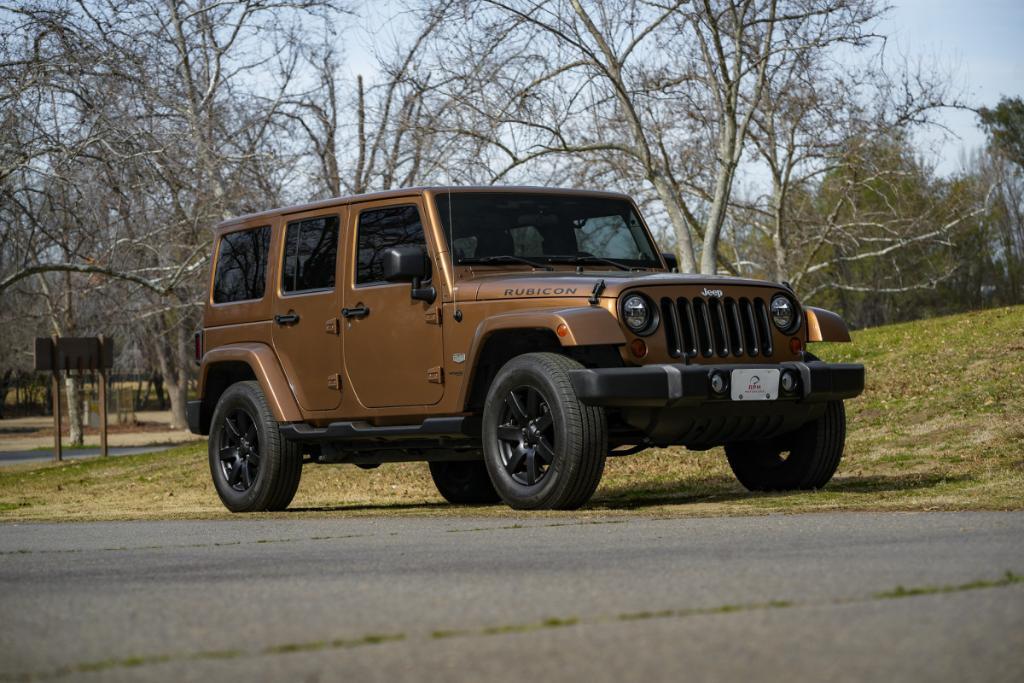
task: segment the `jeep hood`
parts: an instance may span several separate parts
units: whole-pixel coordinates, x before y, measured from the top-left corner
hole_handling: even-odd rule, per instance
[[[625,289],[688,285],[702,285],[718,287],[739,286],[760,286],[776,289],[781,288],[778,283],[730,276],[666,273],[662,272],[642,273],[621,271],[599,272],[594,271],[578,274],[574,271],[534,272],[513,273],[505,272],[491,274],[469,273],[467,278],[459,282],[458,297],[464,300],[495,300],[515,298],[589,297],[598,281],[604,280],[605,287],[601,294],[601,298],[617,298]]]

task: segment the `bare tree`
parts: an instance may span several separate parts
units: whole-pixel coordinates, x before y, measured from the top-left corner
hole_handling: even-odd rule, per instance
[[[82,289],[82,278],[100,276],[124,282],[124,295],[110,300],[144,321],[156,360],[165,375],[175,426],[184,426],[184,408],[191,365],[187,357],[187,339],[196,324],[210,242],[208,227],[225,217],[278,201],[284,179],[274,157],[273,124],[290,89],[299,47],[293,40],[299,26],[311,17],[326,21],[343,8],[330,0],[221,0],[152,0],[127,4],[105,0],[93,3],[61,2],[4,9],[3,20],[18,25],[21,40],[7,42],[0,67],[15,85],[0,92],[4,120],[19,121],[0,159],[4,195],[26,228],[14,234],[17,257],[4,260],[0,291],[32,282],[51,289],[50,299],[67,302],[60,310],[72,311]],[[45,214],[38,210],[43,194],[50,208]]]
[[[445,129],[442,120],[459,102],[447,96],[428,59],[428,48],[442,24],[450,15],[454,0],[445,0],[408,16],[411,30],[382,38],[376,49],[378,72],[370,79],[358,74],[351,83],[340,76],[342,60],[330,33],[306,51],[305,60],[314,77],[314,87],[288,101],[283,113],[303,141],[316,169],[312,179],[316,193],[333,196],[408,186],[451,177],[453,148],[466,149],[468,139]]]
[[[484,142],[489,154],[480,155],[493,170],[492,180],[504,180],[527,165],[545,174],[565,156],[622,186],[638,182],[656,196],[672,226],[682,269],[715,272],[719,266],[718,244],[754,114],[762,102],[772,66],[797,49],[806,50],[806,35],[817,35],[816,49],[827,50],[833,42],[854,42],[878,10],[871,0],[832,0],[645,3],[629,0],[588,5],[579,0],[548,3],[510,0],[481,0],[462,4],[461,15],[447,23],[455,28],[436,36],[445,56],[435,60],[435,69],[450,86],[446,93],[460,104],[449,119],[447,129]]]

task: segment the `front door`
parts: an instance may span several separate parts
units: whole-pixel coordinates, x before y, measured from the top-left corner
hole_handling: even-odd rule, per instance
[[[348,249],[350,256],[345,260],[355,266],[345,279],[344,305],[348,313],[343,322],[345,366],[352,387],[361,405],[372,408],[436,404],[443,396],[443,378],[441,371],[443,352],[439,300],[430,304],[412,299],[410,282],[390,283],[383,280],[382,257],[385,250],[393,246],[417,244],[426,246],[422,220],[423,212],[418,197],[367,203],[350,208]]]
[[[336,208],[330,210],[287,217],[279,256],[280,266],[275,298],[273,339],[276,351],[297,401],[303,411],[322,411],[335,409],[341,401],[341,339],[338,312],[341,298],[337,284],[342,281],[344,269],[340,268],[337,259],[341,228],[344,224],[345,210]]]

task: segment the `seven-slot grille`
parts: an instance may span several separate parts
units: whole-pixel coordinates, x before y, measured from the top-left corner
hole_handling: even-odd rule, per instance
[[[751,357],[772,355],[772,330],[765,301],[761,298],[748,299],[684,297],[673,299],[664,297],[659,301],[668,350],[671,357],[695,357],[699,354],[707,358],[717,355],[722,357],[747,355]]]

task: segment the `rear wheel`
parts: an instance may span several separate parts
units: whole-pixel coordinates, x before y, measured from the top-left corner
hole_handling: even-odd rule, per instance
[[[835,473],[843,454],[846,427],[845,410],[842,401],[828,402],[823,415],[792,433],[774,439],[726,444],[725,450],[730,465],[739,482],[752,491],[775,491],[819,489],[825,486]]]
[[[249,512],[285,509],[294,497],[301,475],[302,455],[297,446],[283,439],[258,382],[246,381],[231,385],[220,398],[213,415],[209,440],[209,462],[214,485],[224,505],[233,512]]]
[[[448,502],[455,504],[479,505],[499,503],[500,498],[491,481],[484,460],[477,461],[441,461],[429,463],[430,473],[439,492]]]
[[[607,426],[603,409],[583,404],[577,399],[567,372],[583,367],[574,360],[552,353],[531,353],[513,358],[499,371],[488,392],[483,415],[483,440],[486,466],[495,489],[506,503],[515,509],[575,509],[587,503],[601,480],[607,449]]]

